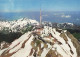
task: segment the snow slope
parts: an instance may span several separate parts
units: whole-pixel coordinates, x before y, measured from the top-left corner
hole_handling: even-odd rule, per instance
[[[73,40],[74,38],[69,36],[72,36],[70,34],[68,35],[66,30],[56,29],[48,26],[44,26],[43,30],[39,31],[36,30],[28,32],[29,33],[26,33],[23,35],[18,39],[12,42],[10,46],[7,48],[0,51],[0,57],[79,57],[78,50],[80,51],[75,45],[72,41],[76,41],[77,40]],[[79,45],[78,42],[76,42],[77,44],[78,45]]]

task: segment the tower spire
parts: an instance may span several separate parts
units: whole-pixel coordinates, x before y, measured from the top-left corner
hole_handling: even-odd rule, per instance
[[[41,11],[41,7],[40,9],[40,26],[42,23],[42,18]]]

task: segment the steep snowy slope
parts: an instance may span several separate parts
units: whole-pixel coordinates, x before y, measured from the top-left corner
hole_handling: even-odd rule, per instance
[[[80,57],[80,46],[78,42],[70,33],[65,30],[57,29],[51,27],[45,26],[43,27],[45,28],[36,29],[33,31],[26,33],[23,35],[18,39],[12,42],[10,46],[7,48],[0,50],[0,57]]]

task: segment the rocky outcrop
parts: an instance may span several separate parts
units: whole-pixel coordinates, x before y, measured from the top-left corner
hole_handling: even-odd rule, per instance
[[[9,47],[10,43],[8,43],[4,41],[0,43],[0,48],[1,50],[6,48]]]

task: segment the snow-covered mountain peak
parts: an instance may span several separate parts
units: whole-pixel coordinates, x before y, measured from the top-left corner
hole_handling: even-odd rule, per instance
[[[5,28],[7,30],[18,31],[18,30],[23,28],[27,26],[28,24],[33,25],[39,25],[39,22],[38,21],[26,18],[22,18],[17,20],[11,21],[0,21],[0,30],[3,30]]]
[[[78,42],[72,35],[72,33],[71,35],[68,31],[60,29],[53,28],[48,26],[44,26],[44,28],[38,28],[33,31],[28,32],[23,35],[18,39],[16,39],[16,40],[12,42],[10,46],[6,48],[1,50],[0,53],[0,57],[79,57],[80,56],[79,52],[80,54],[80,46]]]

